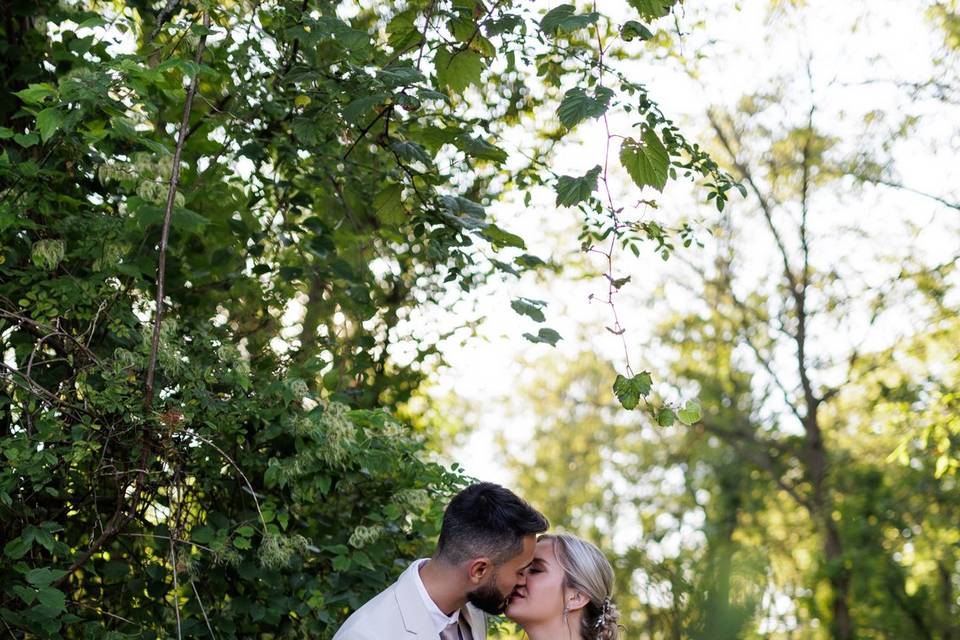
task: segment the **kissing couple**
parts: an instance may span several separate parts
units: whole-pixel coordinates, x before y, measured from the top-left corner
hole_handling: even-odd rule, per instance
[[[618,612],[612,601],[614,576],[610,563],[595,545],[568,534],[545,534],[549,526],[546,518],[514,493],[498,485],[486,482],[473,484],[454,496],[445,510],[438,542],[432,557],[413,562],[397,581],[353,613],[334,636],[334,640],[486,640],[487,615],[504,614],[522,627],[530,640],[615,640],[619,637]]]

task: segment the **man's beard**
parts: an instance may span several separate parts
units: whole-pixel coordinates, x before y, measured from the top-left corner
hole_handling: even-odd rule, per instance
[[[505,610],[508,603],[509,597],[502,594],[496,586],[496,575],[492,575],[490,581],[478,587],[467,594],[467,598],[470,603],[487,613],[493,615],[499,615]]]

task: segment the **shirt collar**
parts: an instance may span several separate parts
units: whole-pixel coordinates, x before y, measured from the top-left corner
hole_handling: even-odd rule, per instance
[[[427,591],[420,575],[420,569],[430,559],[423,559],[415,562],[414,582],[426,608],[432,623],[437,633],[439,634],[450,625],[458,622],[460,614],[459,610],[454,611],[452,615],[446,615],[437,605],[429,595]]]

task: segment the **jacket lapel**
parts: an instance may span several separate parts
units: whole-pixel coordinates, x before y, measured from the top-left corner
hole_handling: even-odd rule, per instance
[[[471,628],[471,633],[474,640],[486,640],[486,635],[487,623],[485,614],[473,605],[468,603],[461,611],[461,615],[466,617]]]
[[[416,578],[415,572],[419,571],[420,560],[417,560],[401,575],[396,584],[395,595],[405,629],[412,637],[439,639],[439,636],[434,629],[415,582]]]

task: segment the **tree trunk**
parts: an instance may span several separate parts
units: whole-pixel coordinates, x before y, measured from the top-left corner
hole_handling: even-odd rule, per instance
[[[833,507],[827,482],[828,461],[817,419],[817,402],[808,408],[809,413],[805,425],[807,436],[807,472],[812,488],[811,515],[815,522],[819,522],[822,529],[824,559],[828,569],[828,578],[831,588],[831,616],[830,627],[831,637],[835,640],[854,640],[855,636],[853,621],[850,613],[849,604],[850,573],[845,564],[843,544],[836,524],[832,517]]]

